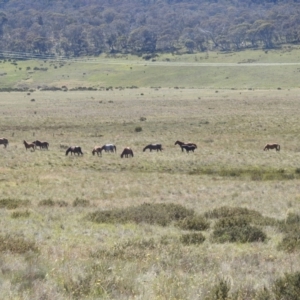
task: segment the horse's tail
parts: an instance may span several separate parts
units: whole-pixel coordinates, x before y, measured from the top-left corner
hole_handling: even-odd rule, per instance
[[[124,152],[121,152],[123,153],[119,156],[122,158],[123,158]]]
[[[132,149],[131,152],[132,158],[134,155]]]
[[[280,151],[280,145],[278,143],[277,147],[277,151]]]
[[[115,145],[113,146],[115,151],[116,153],[117,151],[117,149]]]
[[[94,155],[95,155],[96,150],[94,148],[92,151],[93,156]]]

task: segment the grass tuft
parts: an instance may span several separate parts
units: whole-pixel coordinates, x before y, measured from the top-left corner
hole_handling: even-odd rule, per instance
[[[198,232],[197,233],[193,232],[193,233],[182,234],[180,238],[181,243],[182,243],[186,245],[197,244],[201,244],[205,241],[205,237],[202,233]]]

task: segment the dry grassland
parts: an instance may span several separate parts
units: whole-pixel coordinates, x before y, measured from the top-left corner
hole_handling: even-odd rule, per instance
[[[14,200],[25,205],[0,208],[1,235],[22,239],[35,243],[39,251],[16,253],[5,251],[0,254],[0,282],[2,299],[204,299],[211,296],[213,286],[222,278],[229,280],[232,292],[240,292],[240,299],[252,299],[251,295],[265,286],[271,288],[274,280],[286,273],[300,271],[300,254],[276,250],[283,234],[274,226],[263,228],[269,238],[264,242],[240,244],[232,243],[221,244],[210,242],[211,229],[202,232],[206,239],[202,245],[183,245],[178,240],[183,231],[172,225],[164,227],[146,224],[98,224],[84,218],[91,212],[136,206],[145,203],[179,204],[200,214],[222,206],[242,207],[258,211],[264,216],[284,220],[289,212],[300,213],[300,191],[299,90],[234,90],[158,88],[133,89],[115,89],[108,91],[63,92],[1,93],[0,106],[0,135],[9,139],[8,149],[0,148],[0,200]],[[49,151],[26,151],[22,140],[31,142],[37,139],[50,142]],[[117,153],[103,153],[102,157],[92,155],[93,146],[114,143],[117,147]],[[176,140],[190,141],[199,145],[195,153],[184,153],[174,144]],[[84,153],[83,157],[65,156],[66,146],[80,145]],[[151,143],[163,143],[163,152],[142,152],[143,147]],[[282,151],[262,151],[267,142],[279,142]],[[134,150],[134,158],[120,159],[122,149],[128,146]],[[136,132],[138,126],[143,130]]]

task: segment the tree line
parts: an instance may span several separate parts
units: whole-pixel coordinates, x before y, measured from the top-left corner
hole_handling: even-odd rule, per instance
[[[98,55],[102,53],[126,53],[139,54],[161,52],[201,52],[210,50],[229,51],[258,47],[268,49],[276,48],[283,44],[296,44],[300,42],[300,0],[147,0],[0,0],[0,51],[22,52],[46,55],[58,55],[72,57]]]

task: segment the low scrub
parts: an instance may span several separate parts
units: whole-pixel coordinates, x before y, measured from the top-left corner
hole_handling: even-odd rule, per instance
[[[97,223],[130,223],[128,222],[139,223],[155,224],[165,226],[169,224],[174,221],[178,221],[194,215],[194,211],[187,209],[181,205],[171,204],[155,204],[145,203],[139,206],[135,206],[122,209],[109,210],[105,211],[99,211],[91,213],[87,216],[87,219]]]
[[[27,210],[25,211],[16,211],[12,212],[11,217],[12,218],[16,219],[17,218],[28,218],[30,216],[30,212]]]
[[[224,218],[230,218],[239,217],[244,219],[248,222],[256,225],[267,226],[272,226],[276,225],[278,221],[275,219],[269,217],[265,217],[259,212],[245,208],[239,207],[235,207],[223,206],[207,212],[203,215],[207,218],[217,219]]]
[[[198,216],[194,215],[193,216],[189,216],[186,218],[182,220],[178,221],[176,225],[180,228],[184,230],[189,230],[202,231],[207,229],[210,227],[210,223],[204,218],[202,216]]]
[[[267,236],[259,227],[251,226],[246,218],[240,217],[234,217],[232,218],[224,218],[216,222],[212,235],[212,240],[219,243],[232,242],[246,243],[249,242],[264,242]]]
[[[25,200],[12,199],[8,198],[9,199],[1,199],[0,202],[0,208],[12,209],[16,209],[16,208],[29,206],[30,202],[31,201]]]
[[[0,235],[0,252],[4,252],[11,251],[9,252],[20,254],[25,253],[29,251],[37,252],[39,250],[38,249],[34,242],[28,241],[24,239],[21,237],[15,236],[17,237],[13,237],[9,235],[5,235],[5,236]]]
[[[284,277],[280,278],[275,281],[274,286],[272,290],[276,299],[285,300],[298,300],[300,296],[300,272],[295,272],[297,273],[285,274]]]
[[[282,240],[279,244],[278,246],[278,250],[282,250],[290,252],[299,251],[300,249],[300,215],[292,213],[290,213],[284,221],[280,221],[279,224],[279,228],[285,235]]]
[[[89,200],[82,199],[76,198],[73,203],[73,207],[88,207],[90,204]]]
[[[205,237],[202,233],[198,232],[194,232],[192,233],[182,234],[180,238],[181,243],[182,243],[186,245],[197,244],[201,244],[205,241]]]

